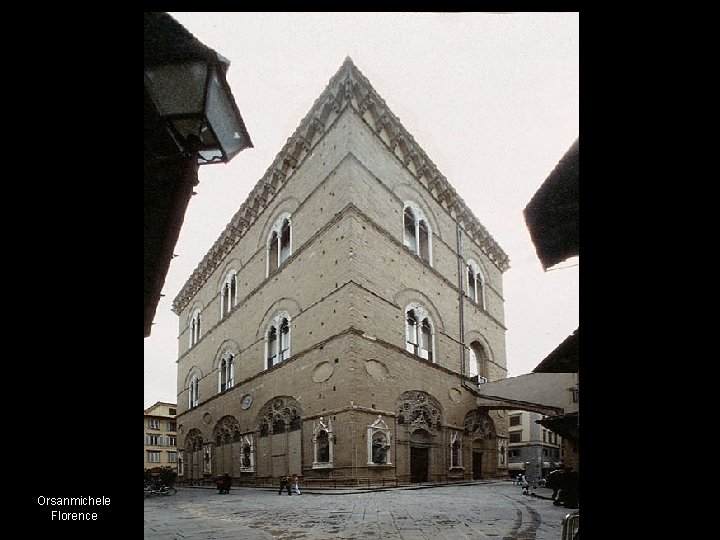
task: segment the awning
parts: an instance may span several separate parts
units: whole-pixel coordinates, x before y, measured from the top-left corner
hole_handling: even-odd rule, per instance
[[[579,255],[579,139],[577,139],[565,154],[528,203],[523,211],[524,218],[538,257],[544,270],[573,256]]]
[[[492,410],[522,410],[539,413],[543,415],[552,416],[557,415],[562,412],[562,408],[550,406],[513,399],[505,398],[501,396],[484,394],[476,395],[476,404],[478,407],[485,408]],[[488,386],[494,383],[487,383],[482,386]]]
[[[555,433],[566,439],[575,440],[575,441],[579,440],[579,412],[576,412],[555,416],[551,416],[534,421]]]
[[[579,373],[579,327],[570,335],[533,369],[532,373]]]

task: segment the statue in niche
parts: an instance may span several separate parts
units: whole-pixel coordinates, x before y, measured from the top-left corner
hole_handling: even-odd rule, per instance
[[[452,444],[451,455],[451,463],[453,467],[458,467],[459,465],[459,456],[460,444],[457,440]]]
[[[372,457],[373,463],[379,463],[377,464],[385,463],[387,458],[387,449],[389,448],[389,444],[387,444],[384,437],[380,435],[380,437],[374,439],[372,445]]]
[[[251,451],[249,445],[245,445],[243,449],[242,462],[242,466],[245,468],[249,468],[251,465],[250,455]]]
[[[321,431],[318,436],[317,440],[318,448],[318,462],[325,463],[329,462],[329,438],[327,432]]]

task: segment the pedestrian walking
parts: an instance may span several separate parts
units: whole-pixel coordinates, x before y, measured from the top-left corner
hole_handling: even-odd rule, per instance
[[[290,480],[292,491],[298,495],[300,495],[299,480],[298,476],[297,474],[293,474]]]
[[[291,486],[290,481],[286,475],[283,475],[280,479],[280,488],[278,494],[278,495],[282,494],[282,493],[285,489],[290,497],[292,495],[291,490]]]
[[[546,487],[553,490],[551,498],[553,501],[557,501],[558,493],[562,484],[562,478],[564,471],[562,467],[560,467],[550,472],[547,478],[546,483]]]
[[[523,475],[522,480],[522,485],[523,489],[522,493],[525,494],[529,494],[530,483],[529,482],[526,477],[526,475]]]

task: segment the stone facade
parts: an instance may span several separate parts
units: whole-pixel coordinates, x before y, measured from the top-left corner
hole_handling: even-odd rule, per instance
[[[505,476],[507,460],[507,416],[476,406],[477,375],[491,381],[506,378],[504,310],[502,275],[508,267],[508,258],[348,58],[175,299],[173,309],[179,316],[178,400],[178,436],[185,466],[180,481],[201,482],[228,471],[239,484],[267,484],[288,473],[300,474],[305,482],[336,484],[434,482]]]

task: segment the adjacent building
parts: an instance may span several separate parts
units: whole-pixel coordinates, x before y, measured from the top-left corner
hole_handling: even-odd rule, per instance
[[[177,437],[176,417],[177,408],[175,403],[158,402],[144,410],[144,469],[158,469],[164,467],[170,467],[174,469],[178,466]]]
[[[509,426],[509,438],[508,469],[511,475],[522,472],[532,479],[546,476],[551,470],[560,466],[563,458],[562,439],[555,433],[539,425],[536,421],[547,417],[538,413],[521,410],[516,410],[508,412]]]
[[[508,428],[506,412],[490,403],[478,404],[478,386],[507,378],[502,274],[510,267],[507,256],[349,58],[338,71],[173,301],[173,311],[179,316],[178,395],[178,444],[181,455],[180,482],[202,483],[227,472],[237,485],[265,485],[288,473],[302,475],[304,485],[405,484],[505,477],[507,473]]]
[[[579,257],[579,137],[565,153],[526,206],[523,213],[539,259],[545,271],[572,257]],[[573,374],[576,382],[569,386],[559,386],[557,390],[572,396],[563,413],[538,420],[539,424],[564,436],[564,462],[579,472],[579,357],[580,331],[579,327],[538,364],[533,373],[544,375],[551,374]]]

